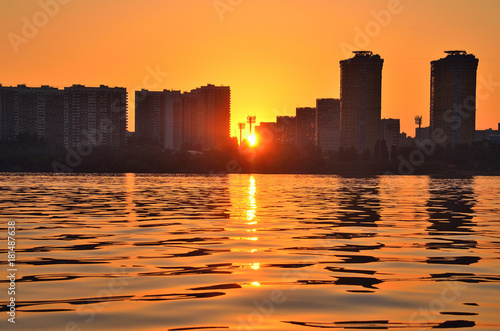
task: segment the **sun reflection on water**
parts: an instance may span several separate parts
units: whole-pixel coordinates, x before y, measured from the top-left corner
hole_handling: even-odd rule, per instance
[[[257,208],[255,196],[256,192],[255,178],[251,175],[249,179],[248,198],[248,208],[246,211],[246,220],[249,221],[247,224],[254,224],[257,222],[250,222],[253,221],[256,215],[256,208]]]

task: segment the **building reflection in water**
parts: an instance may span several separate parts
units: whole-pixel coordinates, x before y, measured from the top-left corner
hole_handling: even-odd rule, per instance
[[[426,230],[430,236],[440,236],[439,241],[430,242],[426,244],[428,249],[440,249],[445,248],[464,249],[475,248],[477,244],[476,240],[464,239],[463,236],[474,233],[474,226],[477,224],[473,221],[474,213],[474,207],[476,203],[476,199],[474,191],[474,179],[469,179],[465,180],[443,179],[435,179],[430,179],[429,186],[429,199],[427,203],[427,209],[429,216],[429,225]],[[461,235],[461,238],[454,238]]]
[[[338,191],[340,208],[338,212],[341,226],[376,227],[377,223],[380,219],[380,209],[381,209],[379,193],[380,179],[376,178],[368,179],[344,179],[339,182],[339,187]]]
[[[467,180],[464,185],[464,180],[459,181],[460,186],[449,183],[445,180],[437,179],[431,179],[429,186],[429,190],[430,196],[427,204],[427,208],[429,215],[429,220],[431,224],[427,229],[430,235],[438,235],[444,232],[451,235],[458,235],[465,232],[473,232],[473,226],[476,224],[472,221],[474,212],[473,209],[476,203],[472,179]]]
[[[126,213],[129,222],[136,221],[137,217],[136,212],[136,208],[135,210],[136,205],[134,201],[136,188],[135,186],[136,175],[133,173],[128,173],[126,174],[125,175],[125,190],[126,194],[125,198],[126,206]]]

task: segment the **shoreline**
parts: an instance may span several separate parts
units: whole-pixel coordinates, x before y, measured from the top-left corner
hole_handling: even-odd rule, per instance
[[[431,178],[458,179],[476,177],[496,177],[500,176],[500,172],[476,172],[466,171],[451,173],[421,173],[405,174],[383,173],[341,172],[253,172],[227,172],[223,173],[203,172],[117,172],[67,172],[26,171],[4,171],[0,170],[0,175],[13,175],[17,176],[28,175],[66,176],[84,176],[88,175],[103,176],[114,176],[132,174],[146,176],[205,176],[210,177],[232,175],[275,175],[279,176],[283,175],[298,176],[336,176],[348,178],[387,177],[397,177],[406,176],[411,177],[426,176]]]

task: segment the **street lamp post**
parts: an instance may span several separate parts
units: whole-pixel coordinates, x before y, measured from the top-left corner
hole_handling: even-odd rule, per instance
[[[248,116],[247,119],[247,123],[249,123],[250,135],[252,135],[252,123],[253,125],[256,121],[256,116]]]
[[[238,126],[240,133],[240,144],[241,146],[242,138],[242,131],[245,127],[246,123],[242,122],[240,122],[239,121]]]

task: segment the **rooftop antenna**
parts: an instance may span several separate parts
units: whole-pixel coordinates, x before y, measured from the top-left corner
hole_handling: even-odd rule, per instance
[[[415,124],[418,125],[419,129],[421,129],[422,121],[422,116],[420,115],[416,115],[415,118]]]

